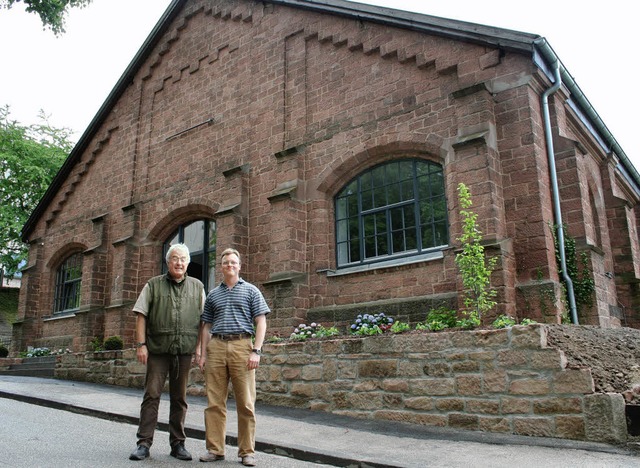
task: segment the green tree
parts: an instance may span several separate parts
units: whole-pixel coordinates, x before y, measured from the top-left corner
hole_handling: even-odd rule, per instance
[[[482,234],[477,225],[477,215],[470,210],[472,204],[470,190],[461,182],[458,186],[458,194],[461,207],[460,213],[462,217],[462,236],[458,239],[462,244],[462,252],[456,255],[455,261],[461,273],[465,292],[464,302],[468,319],[479,324],[483,314],[495,306],[496,291],[490,288],[490,276],[496,264],[496,257],[486,260],[483,245],[481,244]]]
[[[39,115],[43,123],[29,126],[22,126],[18,122],[10,120],[9,106],[0,107],[0,268],[4,269],[8,276],[15,275],[21,262],[26,259],[27,247],[21,240],[21,230],[31,213],[35,208],[74,145],[70,140],[71,130],[54,128],[49,125],[43,112]]]
[[[24,3],[25,9],[28,13],[35,13],[39,15],[43,25],[43,29],[50,28],[55,35],[57,36],[65,32],[65,18],[70,8],[82,8],[90,4],[92,0],[0,0],[0,9],[10,9],[17,3]]]

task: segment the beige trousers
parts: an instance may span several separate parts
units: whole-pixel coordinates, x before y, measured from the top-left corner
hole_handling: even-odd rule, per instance
[[[252,342],[250,338],[227,341],[212,337],[207,346],[207,352],[205,370],[205,377],[208,406],[205,411],[206,448],[209,452],[219,455],[225,455],[227,401],[229,390],[229,382],[231,382],[235,399],[238,421],[238,456],[242,457],[255,454],[255,430],[256,426],[255,407],[256,394],[255,377],[255,370],[248,370],[247,365],[252,349]]]

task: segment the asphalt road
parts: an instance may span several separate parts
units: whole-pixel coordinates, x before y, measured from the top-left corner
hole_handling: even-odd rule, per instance
[[[634,442],[620,447],[600,443],[455,430],[360,419],[293,408],[261,406],[258,410],[257,461],[259,468],[336,466],[352,467],[461,468],[640,468],[640,445]],[[191,398],[187,415],[187,427],[191,436],[186,446],[197,459],[191,462],[178,461],[169,456],[168,435],[163,431],[157,431],[151,459],[139,462],[127,460],[133,448],[142,392],[127,388],[52,379],[0,376],[0,467],[125,467],[202,466],[197,458],[205,449],[203,416],[206,400],[200,397]],[[242,468],[236,456],[237,447],[227,446],[227,459],[213,466]],[[230,406],[227,434],[232,438],[235,428],[235,408]],[[161,422],[168,419],[168,400],[160,404]]]
[[[176,467],[196,464],[200,466],[231,467],[242,467],[237,456],[237,447],[227,446],[226,461],[204,465],[196,458],[205,452],[204,440],[188,439],[185,445],[195,458],[190,462],[177,460],[169,455],[169,440],[167,432],[157,431],[150,458],[143,461],[129,461],[128,456],[135,447],[136,435],[136,426],[130,424],[115,422],[56,409],[0,398],[0,467],[23,468],[59,468],[141,467]],[[259,467],[277,468],[312,467],[326,466],[258,452],[256,459]]]

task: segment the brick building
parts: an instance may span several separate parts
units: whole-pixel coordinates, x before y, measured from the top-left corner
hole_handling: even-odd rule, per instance
[[[243,255],[243,277],[261,287],[273,311],[269,320],[270,332],[289,334],[300,321],[345,324],[361,311],[387,311],[411,321],[423,320],[429,307],[460,304],[461,279],[454,262],[461,226],[456,188],[461,181],[470,188],[488,253],[500,260],[491,280],[499,295],[495,312],[557,323],[564,309],[561,275],[557,266],[552,228],[559,211],[594,287],[592,305],[580,302],[574,311],[581,324],[640,327],[640,251],[638,235],[640,176],[544,38],[540,36],[337,0],[176,0],[171,4],[104,103],[25,226],[22,237],[30,246],[28,264],[23,273],[18,322],[13,326],[14,351],[30,345],[68,346],[83,351],[95,336],[121,335],[128,346],[134,341],[132,305],[147,279],[163,270],[163,255],[171,241],[186,241],[193,253],[190,271],[212,289],[216,282],[216,251],[234,245]]]

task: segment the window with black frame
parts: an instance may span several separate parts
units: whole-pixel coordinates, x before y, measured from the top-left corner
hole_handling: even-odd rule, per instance
[[[189,249],[191,261],[188,267],[187,274],[202,281],[207,291],[215,285],[216,236],[216,225],[214,220],[198,220],[180,226],[177,230],[172,233],[164,244],[163,248],[162,269],[163,274],[167,272],[167,268],[165,260],[166,253],[171,245],[178,243],[184,243]]]
[[[62,263],[57,272],[55,287],[54,305],[53,312],[56,314],[71,312],[79,309],[80,305],[82,270],[82,253],[77,253],[70,256]]]
[[[419,159],[405,159],[384,163],[366,170],[350,181],[335,197],[336,240],[337,267],[348,267],[422,254],[448,245],[448,219],[442,166],[436,163]]]

